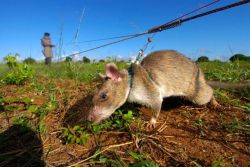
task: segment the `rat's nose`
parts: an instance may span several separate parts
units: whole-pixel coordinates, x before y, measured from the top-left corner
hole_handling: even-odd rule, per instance
[[[88,121],[93,121],[94,120],[94,116],[91,114],[89,114],[88,119]]]

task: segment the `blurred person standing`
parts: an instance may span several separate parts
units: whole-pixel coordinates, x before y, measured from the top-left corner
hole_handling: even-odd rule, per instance
[[[50,34],[47,32],[45,32],[43,38],[41,39],[41,43],[44,48],[42,51],[45,57],[45,64],[48,65],[51,63],[53,55],[52,48],[56,46],[52,44],[51,45],[51,41]]]

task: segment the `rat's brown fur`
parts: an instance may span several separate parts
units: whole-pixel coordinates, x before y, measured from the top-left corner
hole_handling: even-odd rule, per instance
[[[155,123],[160,111],[163,98],[171,96],[183,96],[191,101],[196,104],[201,105],[205,104],[211,101],[213,105],[217,105],[217,103],[213,97],[213,90],[206,82],[203,74],[199,67],[194,63],[179,53],[175,51],[169,50],[164,51],[160,51],[154,52],[150,54],[142,61],[140,65],[133,64],[132,66],[133,72],[134,70],[133,82],[128,99],[128,101],[135,102],[146,105],[152,109],[153,113],[150,123],[154,126]]]
[[[119,71],[115,65],[110,63],[106,67],[106,75],[102,75],[102,78],[106,78],[102,86],[93,98],[94,107],[90,112],[88,119],[92,121],[98,122],[108,117],[118,108],[127,101],[134,102],[148,106],[152,111],[152,117],[149,123],[149,127],[154,127],[160,112],[163,98],[171,96],[183,96],[198,105],[203,105],[209,102],[214,106],[218,105],[213,95],[213,89],[208,85],[200,68],[193,62],[176,51],[170,50],[164,50],[162,51],[157,51],[150,54],[144,58],[140,65],[133,63],[129,70],[130,74],[126,71],[123,70]],[[104,99],[101,99],[103,93],[108,96]],[[131,81],[129,82],[129,77]]]

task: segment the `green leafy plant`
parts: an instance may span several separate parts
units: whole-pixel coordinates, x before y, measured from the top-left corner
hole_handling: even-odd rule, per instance
[[[28,112],[29,111],[33,113],[36,113],[38,111],[38,107],[34,105],[30,105],[28,108]]]
[[[91,123],[87,121],[83,123],[86,130],[97,134],[98,133],[105,130],[110,130],[117,129],[121,130],[127,128],[133,119],[133,112],[130,110],[125,113],[122,112],[126,112],[122,110],[118,110],[108,119],[102,123]],[[84,128],[78,125],[77,125],[72,128],[71,127],[67,128],[63,128],[63,133],[62,131],[63,137],[66,141],[66,144],[70,144],[74,143],[79,144],[85,144],[87,140],[88,134],[87,132],[84,132]]]
[[[118,112],[117,110],[112,118],[111,116],[111,118],[113,122],[112,128],[113,127],[119,129],[125,128],[128,127],[128,126],[133,119],[133,114],[131,110],[127,111],[127,113],[123,113],[123,111],[122,110],[118,110]]]
[[[93,154],[91,157],[93,157],[90,159],[90,163],[94,165],[97,164],[103,164],[108,165],[114,167],[151,167],[158,167],[160,166],[156,163],[152,161],[147,159],[142,155],[140,155],[134,152],[129,150],[127,153],[129,156],[133,158],[134,162],[130,163],[127,163],[123,161],[116,155],[112,153],[113,154],[107,154],[101,153],[101,149],[97,149]]]
[[[142,155],[140,155],[132,151],[128,150],[127,154],[128,152],[128,156],[129,155],[133,158],[135,162],[133,163],[128,164],[127,167],[159,167],[159,166],[156,162],[148,160]]]
[[[124,167],[124,165],[118,156],[116,156],[112,154],[108,155],[109,154],[103,154],[105,153],[99,154],[101,153],[101,149],[98,148],[93,154],[91,160],[90,158],[90,162],[92,165],[99,164],[103,164],[108,165],[114,167]]]
[[[209,167],[222,167],[223,166],[220,161],[216,161]]]
[[[78,125],[77,125],[72,128],[63,128],[63,131],[62,133],[64,140],[65,138],[66,144],[81,144],[83,145],[87,143],[88,134],[85,132],[84,132],[83,128]]]
[[[16,66],[17,66],[17,61],[15,56],[8,55],[4,57],[4,59],[7,63],[7,65],[10,66],[8,67],[12,69],[13,68]]]
[[[13,122],[14,125],[18,125],[27,126],[30,120],[26,117],[21,117],[14,119]]]
[[[205,136],[204,129],[203,131],[204,126],[204,122],[203,122],[202,118],[197,119],[195,121],[195,125],[199,131],[199,132],[201,136]]]
[[[31,112],[34,112],[39,114],[40,115],[39,118],[38,128],[41,134],[46,135],[47,133],[47,129],[48,125],[44,123],[44,119],[47,115],[49,111],[55,110],[57,107],[57,103],[55,97],[51,95],[49,98],[50,101],[43,105],[42,107],[38,108],[37,106],[33,106],[31,105],[29,109],[30,109]]]
[[[33,74],[34,72],[32,68],[26,64],[17,64],[17,66],[13,67],[12,68],[4,77],[3,81],[7,84],[23,85],[25,82],[33,78]]]
[[[98,133],[102,131],[103,130],[108,130],[117,129],[121,130],[127,128],[134,118],[132,110],[128,110],[125,114],[124,112],[126,111],[120,109],[113,113],[111,117],[103,122],[103,123],[98,124],[96,123],[91,124],[90,126],[91,130],[95,133]]]

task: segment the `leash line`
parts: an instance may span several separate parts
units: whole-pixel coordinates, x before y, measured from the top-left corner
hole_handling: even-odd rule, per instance
[[[135,38],[141,36],[148,34],[156,33],[159,32],[179,26],[183,23],[201,17],[215,13],[232,8],[238,6],[246,4],[250,2],[250,0],[242,0],[238,2],[231,4],[212,10],[199,14],[183,19],[182,18],[188,15],[207,7],[210,6],[215,3],[220,1],[221,0],[216,0],[212,2],[196,9],[175,19],[159,26],[154,27],[145,32],[139,33],[138,34],[121,36],[108,38],[98,39],[101,40],[111,39],[120,38],[124,38],[119,40],[104,44],[96,47],[81,51],[80,52],[69,55],[68,56],[80,55],[80,54],[94,50],[111,45],[118,43]],[[97,40],[89,40],[92,41],[99,41]]]

